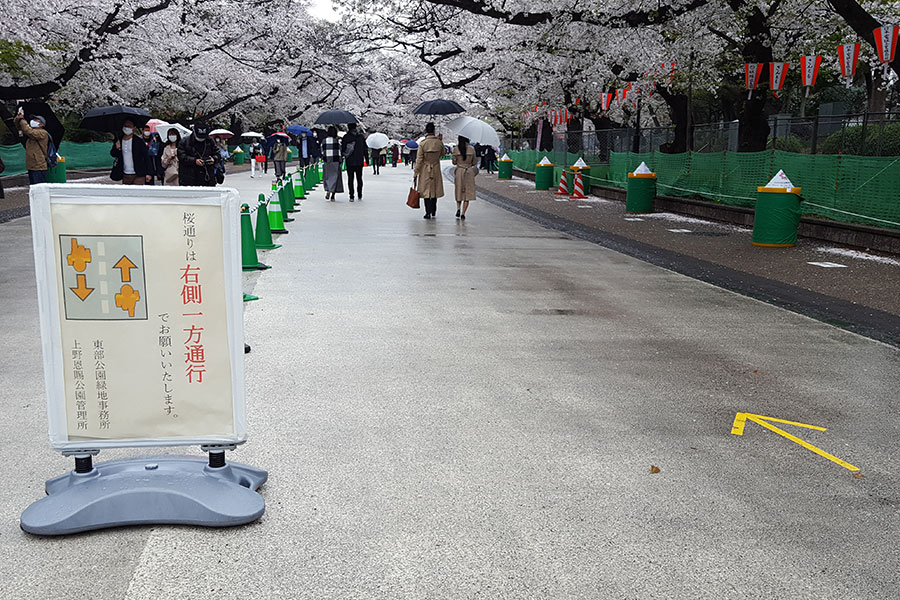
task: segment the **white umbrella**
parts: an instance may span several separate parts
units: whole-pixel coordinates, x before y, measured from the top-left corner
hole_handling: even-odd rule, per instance
[[[171,129],[176,129],[181,137],[183,138],[191,134],[191,130],[184,126],[177,123],[172,123],[163,122],[156,124],[156,130],[160,135],[163,140],[167,140],[168,131]]]
[[[403,146],[404,144],[398,140],[393,139],[389,141],[389,142],[391,146]]]
[[[234,134],[230,131],[225,129],[213,129],[209,134],[210,137],[221,137],[227,139],[231,138]]]
[[[372,149],[380,149],[388,146],[390,140],[386,134],[380,133],[372,133],[367,137],[366,142],[367,146]]]
[[[263,134],[255,132],[246,132],[241,135],[241,137],[254,138],[262,138],[266,137]]]
[[[483,121],[467,116],[462,116],[453,120],[446,124],[446,128],[459,136],[465,137],[474,143],[493,146],[499,146],[500,142],[498,134],[490,125]]]

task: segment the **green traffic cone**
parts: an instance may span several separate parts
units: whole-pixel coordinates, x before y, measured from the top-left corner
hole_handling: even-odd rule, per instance
[[[294,219],[290,217],[287,209],[288,207],[289,198],[292,196],[292,192],[289,191],[284,181],[281,182],[278,193],[282,216],[283,223],[292,222]]]
[[[285,196],[283,200],[283,205],[287,213],[295,212],[295,194],[293,181],[293,177],[287,172],[284,177]]]
[[[252,301],[259,300],[259,297],[254,295],[243,293],[243,302],[247,302]]]
[[[261,270],[270,268],[269,266],[259,262],[254,239],[251,219],[248,204],[242,204],[241,209],[241,230],[242,252],[242,269],[246,271],[253,270]]]
[[[280,201],[278,193],[273,193],[269,202],[269,208],[268,215],[271,233],[285,234],[289,233],[284,226],[283,215]]]
[[[257,211],[257,216],[255,236],[256,249],[275,249],[282,246],[279,244],[274,244],[270,227],[270,221],[264,194],[259,194],[259,205]]]
[[[303,180],[303,175],[298,173],[299,176],[297,181],[294,184],[294,193],[295,199],[301,200],[305,199],[305,189],[306,185]]]

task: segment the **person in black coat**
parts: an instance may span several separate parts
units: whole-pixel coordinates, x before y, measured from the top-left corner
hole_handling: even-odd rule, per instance
[[[215,164],[218,151],[215,143],[209,136],[209,127],[204,124],[195,124],[191,135],[186,137],[179,143],[178,150],[180,185],[185,186],[216,186]]]
[[[123,122],[122,137],[116,140],[109,154],[116,159],[110,175],[111,179],[127,185],[143,185],[152,181],[151,169],[152,167],[146,145],[140,137],[135,135],[135,125],[130,119]]]
[[[348,131],[341,141],[341,154],[345,158],[350,201],[354,202],[354,177],[357,182],[358,197],[362,201],[363,183],[363,167],[368,158],[368,150],[365,139],[358,130],[355,122],[347,125]]]

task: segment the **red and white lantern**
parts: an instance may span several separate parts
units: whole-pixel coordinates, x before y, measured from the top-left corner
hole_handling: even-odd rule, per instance
[[[786,62],[772,62],[770,65],[770,87],[773,94],[776,98],[779,97],[785,81],[790,63]]]
[[[628,89],[626,88],[616,88],[616,96],[617,104],[621,105],[625,103],[627,97]]]
[[[845,80],[846,86],[850,87],[855,74],[861,47],[861,43],[853,43],[855,44],[838,45],[838,55],[841,73]]]
[[[612,101],[615,96],[613,93],[600,93],[600,107],[602,112],[605,113],[608,111]]]
[[[806,87],[806,96],[808,97],[811,87],[815,85],[816,78],[821,64],[822,58],[821,56],[801,56],[801,74],[803,82],[803,86]]]
[[[758,85],[764,65],[763,63],[749,63],[745,65],[745,85],[748,92],[748,101],[752,96],[752,91],[756,89]]]
[[[892,62],[895,56],[898,39],[898,31],[900,31],[900,26],[882,26],[873,31],[876,47],[880,61],[886,65]]]

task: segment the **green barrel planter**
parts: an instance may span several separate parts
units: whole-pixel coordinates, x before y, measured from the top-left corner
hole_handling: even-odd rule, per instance
[[[236,165],[241,165],[245,164],[245,153],[243,152],[237,152],[233,154],[233,163]]]
[[[511,160],[498,160],[498,179],[503,180],[512,180],[513,161]]]
[[[64,158],[60,157],[56,165],[52,168],[48,169],[47,174],[47,183],[67,183],[66,162]]]
[[[535,173],[535,185],[537,190],[549,190],[554,184],[553,180],[554,168],[552,164],[543,165],[537,163]]]
[[[798,229],[802,212],[800,208],[801,196],[801,188],[780,188],[758,187],[752,238],[753,246],[770,247],[791,247],[796,245]]]
[[[633,213],[646,213],[653,212],[656,193],[656,173],[628,173],[627,183],[626,204],[626,212]]]

